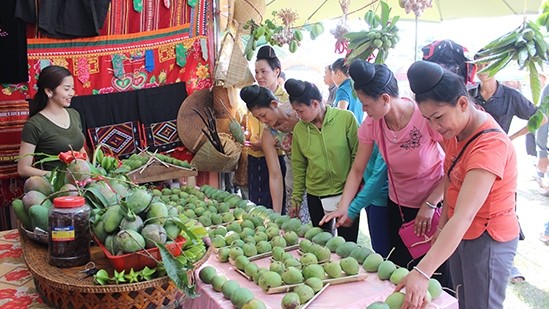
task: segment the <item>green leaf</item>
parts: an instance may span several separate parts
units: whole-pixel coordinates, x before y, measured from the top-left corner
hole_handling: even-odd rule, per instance
[[[532,95],[534,105],[538,105],[541,89],[541,85],[537,68],[534,61],[529,61],[528,65],[530,84]]]
[[[540,127],[543,120],[543,113],[538,109],[534,115],[532,115],[528,121],[528,122],[527,126],[530,132],[534,132]]]
[[[168,276],[180,290],[184,291],[187,296],[194,298],[198,296],[195,290],[195,285],[191,284],[187,275],[186,270],[188,270],[187,266],[182,264],[180,260],[176,259],[171,253],[163,244],[159,243],[155,243],[161,255],[162,259],[162,263],[166,270]]]
[[[508,54],[508,55],[498,60],[491,63],[481,70],[478,72],[488,72],[489,76],[493,76],[497,73],[510,62],[511,58],[511,54]]]
[[[104,208],[110,206],[108,201],[101,193],[98,188],[94,187],[88,187],[84,189],[84,197],[89,201],[93,203],[101,208]]]
[[[381,1],[380,4],[381,4],[381,8],[380,23],[382,27],[386,27],[389,20],[389,16],[391,9],[387,3],[383,1]]]

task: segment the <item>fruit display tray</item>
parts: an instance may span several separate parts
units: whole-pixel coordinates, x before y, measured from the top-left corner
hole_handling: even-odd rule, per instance
[[[136,272],[142,269],[146,266],[153,269],[157,264],[156,260],[161,260],[160,252],[158,248],[152,248],[122,255],[112,255],[100,241],[93,235],[94,240],[101,249],[106,257],[111,263],[115,269],[119,272],[124,270],[129,271],[133,268]],[[175,243],[167,244],[164,246],[175,256],[180,255],[182,246],[186,243],[185,237],[179,236],[175,239]]]

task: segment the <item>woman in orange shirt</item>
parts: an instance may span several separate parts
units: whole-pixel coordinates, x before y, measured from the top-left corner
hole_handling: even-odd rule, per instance
[[[444,70],[437,64],[419,60],[408,69],[409,86],[416,95],[416,101],[424,117],[428,120],[431,127],[443,136],[446,155],[444,166],[446,177],[443,212],[435,236],[433,246],[417,266],[402,281],[396,289],[406,288],[406,296],[403,308],[420,308],[426,305],[426,293],[429,279],[437,267],[448,259],[453,283],[458,293],[460,308],[502,308],[507,284],[518,241],[519,228],[515,210],[515,197],[517,178],[517,163],[514,148],[510,140],[490,115],[475,108],[473,103],[469,100],[465,86],[458,75]]]

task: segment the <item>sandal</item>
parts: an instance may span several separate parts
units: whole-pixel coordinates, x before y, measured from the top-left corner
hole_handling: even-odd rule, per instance
[[[514,284],[521,283],[525,281],[525,278],[515,266],[513,266],[512,269],[511,273],[511,277],[510,282]]]

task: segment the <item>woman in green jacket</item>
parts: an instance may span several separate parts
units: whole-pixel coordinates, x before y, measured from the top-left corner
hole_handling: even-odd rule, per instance
[[[285,84],[285,88],[289,95],[292,107],[297,113],[300,120],[294,127],[292,145],[292,160],[294,179],[294,187],[292,195],[292,208],[289,213],[295,217],[299,210],[304,192],[307,191],[307,202],[313,226],[318,226],[326,211],[335,210],[335,204],[339,199],[356,152],[358,143],[357,132],[358,124],[354,116],[351,112],[327,106],[322,103],[322,97],[318,88],[311,82],[289,79]],[[348,241],[356,241],[359,223],[357,219],[351,227],[338,227],[338,235],[343,237]],[[322,228],[331,232],[334,226],[333,221],[328,224],[323,224]]]

